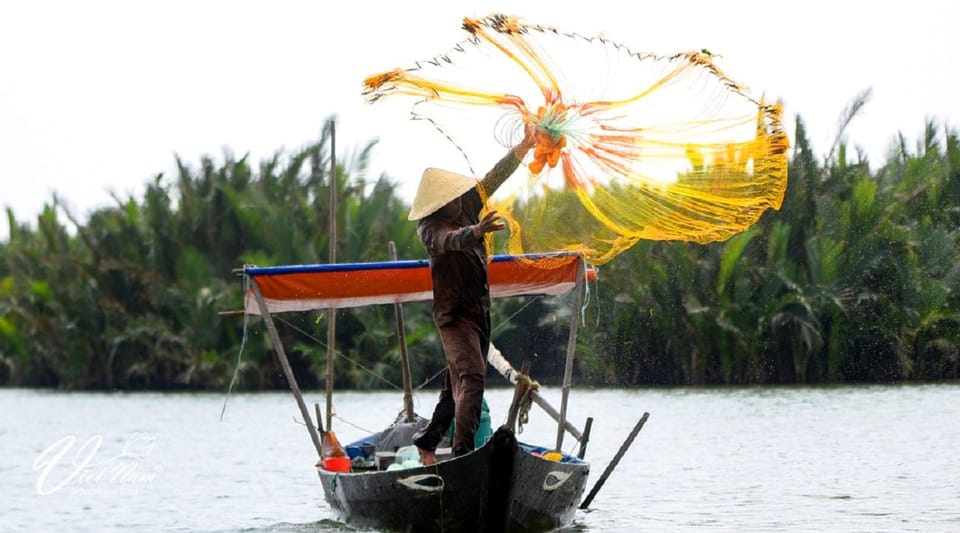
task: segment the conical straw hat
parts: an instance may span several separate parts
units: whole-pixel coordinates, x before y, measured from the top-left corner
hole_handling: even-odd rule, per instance
[[[477,185],[478,181],[474,178],[437,168],[428,168],[424,171],[407,220],[419,220],[431,214]]]

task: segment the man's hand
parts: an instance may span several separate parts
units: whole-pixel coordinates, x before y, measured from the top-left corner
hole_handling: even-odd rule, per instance
[[[479,223],[472,226],[471,227],[474,237],[478,240],[482,239],[486,233],[505,229],[505,224],[501,222],[496,210],[490,210]]]
[[[524,126],[524,136],[520,143],[513,148],[514,152],[518,159],[522,160],[528,151],[535,145],[536,139],[536,126],[532,123],[527,122]]]
[[[538,127],[532,123],[524,123],[524,137],[518,144],[510,149],[507,153],[484,177],[481,182],[485,193],[489,196],[493,195],[508,177],[513,174],[529,151],[536,144]]]

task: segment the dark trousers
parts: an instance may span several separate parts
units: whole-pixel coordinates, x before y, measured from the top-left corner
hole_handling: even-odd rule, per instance
[[[455,426],[452,447],[455,456],[463,455],[475,449],[475,435],[479,425],[486,374],[486,358],[490,341],[490,325],[488,316],[478,322],[458,317],[448,324],[438,327],[448,368],[444,389],[440,393],[439,400],[429,424],[414,441],[418,447],[433,451],[449,429],[450,423],[455,420]]]

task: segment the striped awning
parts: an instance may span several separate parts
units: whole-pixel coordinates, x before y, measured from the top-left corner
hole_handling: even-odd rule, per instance
[[[267,267],[245,267],[242,272],[258,285],[270,313],[356,307],[372,305],[428,301],[432,299],[432,283],[427,259],[402,261],[306,265]],[[557,295],[570,291],[575,285],[580,256],[572,253],[554,253],[517,256],[495,256],[488,267],[491,298],[538,294]],[[245,309],[248,314],[261,314],[254,295],[251,289],[245,297]],[[587,269],[588,278],[595,278],[595,271]]]

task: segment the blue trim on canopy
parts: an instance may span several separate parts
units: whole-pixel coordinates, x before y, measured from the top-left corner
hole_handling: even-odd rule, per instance
[[[429,266],[429,262],[426,258],[418,260],[409,260],[378,262],[295,265],[268,267],[244,267],[244,273],[251,276],[320,272],[340,272],[347,271],[417,268]],[[575,252],[551,252],[517,255],[495,255],[491,261],[495,262],[514,261],[520,259],[534,260],[542,258],[551,258],[579,255]]]

